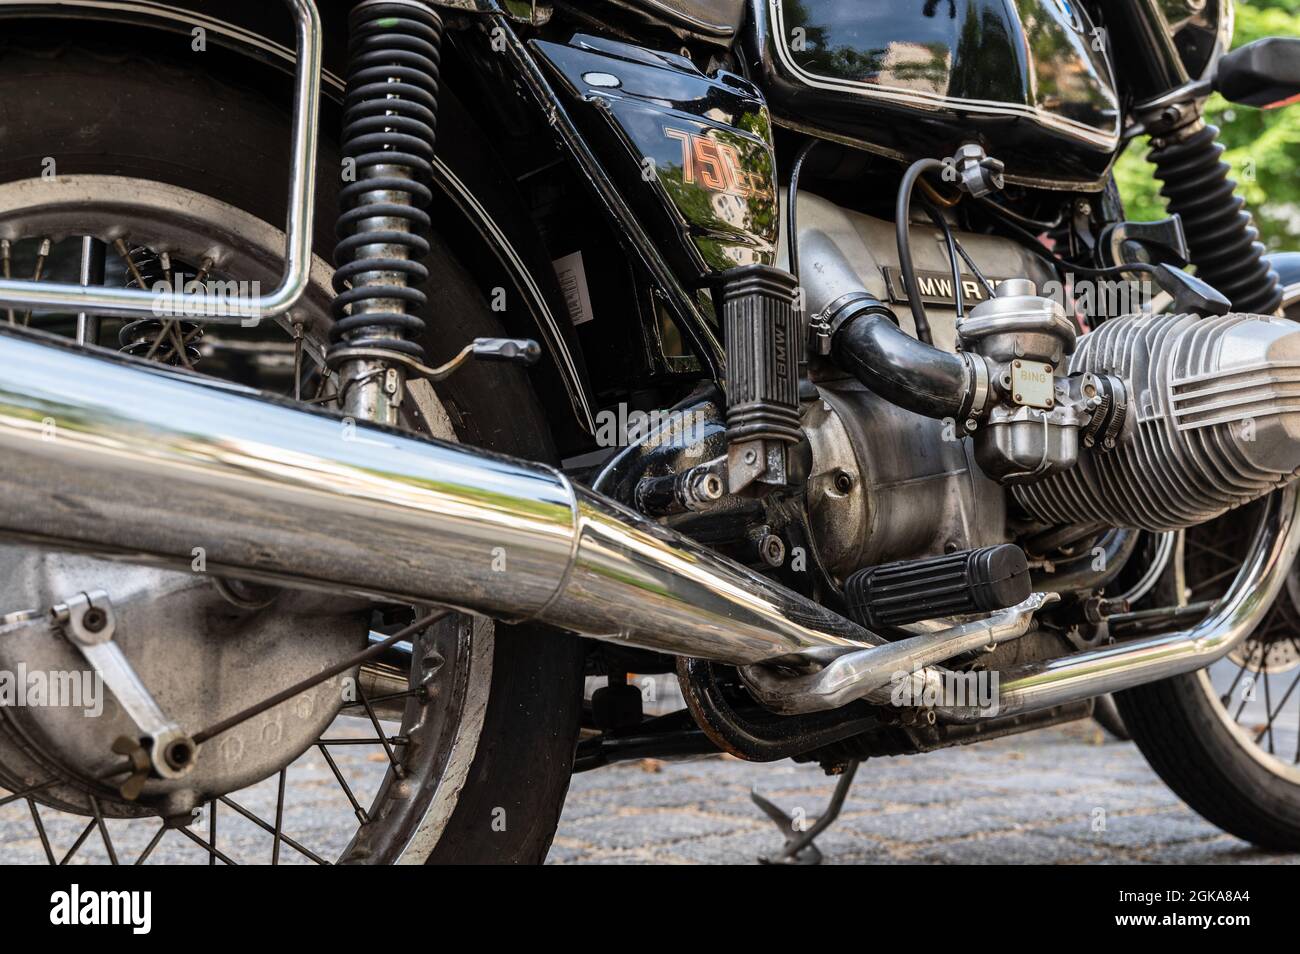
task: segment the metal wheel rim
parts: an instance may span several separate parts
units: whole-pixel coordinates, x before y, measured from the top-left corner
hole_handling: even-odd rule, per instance
[[[483,724],[491,678],[494,623],[456,614],[427,630],[413,655],[409,689],[414,692],[424,650],[436,649],[445,661],[427,702],[408,696],[398,736],[420,744],[407,747],[421,754],[410,760],[415,771],[400,779],[391,766],[387,768],[363,822],[338,859],[340,863],[420,863],[431,853],[449,820],[468,777]],[[186,259],[209,256],[231,273],[272,288],[282,267],[283,231],[242,210],[201,193],[153,181],[115,176],[63,176],[0,184],[0,226],[0,239],[49,238],[56,240],[89,234],[109,242],[122,236]],[[304,358],[322,366],[328,331],[332,268],[317,256],[311,266],[311,286],[300,307],[274,320],[292,338],[294,323],[302,324]],[[458,439],[432,388],[425,382],[410,384],[408,420],[434,436],[453,441]],[[289,832],[271,835],[275,860],[300,854]],[[48,842],[35,804],[31,813],[43,843]],[[238,815],[232,794],[217,803]],[[161,830],[145,851],[151,852],[162,834]],[[209,850],[210,864],[219,857]]]

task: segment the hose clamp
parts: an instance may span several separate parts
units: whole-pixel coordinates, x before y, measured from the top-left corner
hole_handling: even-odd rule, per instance
[[[962,352],[960,356],[966,365],[968,378],[967,389],[970,401],[963,414],[966,419],[967,430],[973,430],[974,419],[983,414],[989,402],[990,388],[990,379],[987,364],[983,358],[969,352]]]
[[[825,356],[831,355],[833,338],[845,323],[862,315],[874,313],[883,315],[896,323],[897,319],[891,310],[874,295],[866,290],[845,293],[832,301],[812,317],[809,323],[809,353]],[[851,306],[863,302],[865,307],[855,308]]]

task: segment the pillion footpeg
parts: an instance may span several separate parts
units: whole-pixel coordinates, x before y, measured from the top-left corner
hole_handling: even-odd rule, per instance
[[[845,583],[845,594],[850,616],[867,628],[898,626],[924,620],[965,614],[990,612],[1011,607],[1027,599],[1030,593],[1030,579],[1025,553],[1014,543],[954,552],[938,557],[892,563],[861,569],[851,575]]]

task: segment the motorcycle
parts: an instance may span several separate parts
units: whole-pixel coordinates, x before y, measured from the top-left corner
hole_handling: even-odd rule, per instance
[[[1300,760],[1295,703],[1300,402],[1300,256],[1265,252],[1202,112],[1212,91],[1246,107],[1280,106],[1300,95],[1300,39],[1275,37],[1233,50],[1229,0],[927,0],[902,6],[834,0],[374,0],[279,5],[18,0],[0,5],[0,478],[0,673],[25,675],[0,686],[0,804],[26,802],[50,862],[49,818],[76,817],[77,848],[98,836],[109,859],[151,857],[166,834],[207,860],[232,861],[231,827],[266,837],[265,859],[347,863],[540,862],[547,854],[572,774],[624,760],[726,753],[748,761],[811,761],[848,780],[866,758],[931,751],[1116,712],[1152,767],[1187,804],[1225,830],[1264,847],[1300,849]],[[1163,221],[1127,221],[1111,172],[1117,156],[1140,135],[1169,205]],[[339,810],[309,838],[286,829],[287,773],[308,761],[312,779],[339,786]],[[639,676],[673,677],[682,706],[648,715]],[[779,862],[816,860],[810,834],[788,834]],[[59,697],[102,688],[100,713]]]

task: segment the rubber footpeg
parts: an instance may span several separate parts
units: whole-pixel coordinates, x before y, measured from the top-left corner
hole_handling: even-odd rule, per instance
[[[869,628],[896,626],[940,617],[989,612],[1013,606],[1028,598],[1031,588],[1027,561],[1023,549],[1013,544],[1002,544],[913,561],[903,561],[861,569],[850,575],[844,587],[850,615],[860,624]]]

